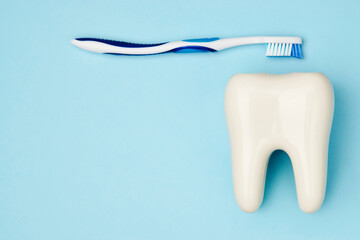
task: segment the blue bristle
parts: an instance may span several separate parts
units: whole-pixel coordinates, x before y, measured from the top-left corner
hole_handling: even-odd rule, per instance
[[[299,46],[298,45],[299,54],[299,58],[303,58],[301,46],[302,45],[298,44]]]
[[[291,55],[292,57],[301,58],[299,59],[303,58],[302,52],[301,49],[301,44],[293,44],[292,47],[291,51]]]
[[[292,58],[293,57],[297,57],[296,50],[296,44],[293,44],[292,46],[291,53]]]

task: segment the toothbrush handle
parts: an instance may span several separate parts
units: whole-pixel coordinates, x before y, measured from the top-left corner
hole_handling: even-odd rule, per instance
[[[118,41],[109,40],[93,38],[78,38],[71,41],[76,46],[84,49],[89,51],[101,53],[120,55],[147,55],[165,53],[169,52],[182,53],[205,52],[214,52],[218,50],[208,46],[210,42],[214,42],[220,39],[218,38],[213,38],[191,39],[181,41],[160,43],[156,44],[141,44]]]

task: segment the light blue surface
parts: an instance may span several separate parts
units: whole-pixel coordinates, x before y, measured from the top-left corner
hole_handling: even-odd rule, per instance
[[[359,239],[360,189],[360,123],[360,88],[359,1],[289,1],[285,0],[273,1],[234,0],[230,1],[105,1],[24,1],[0,1],[1,56],[0,65],[0,240],[129,239],[204,239],[208,240],[217,239]],[[284,73],[293,72],[324,72],[332,81],[335,89],[336,103],[334,123],[330,141],[328,187],[324,205],[317,213],[309,215],[302,212],[298,207],[291,163],[284,153],[278,151],[270,162],[263,205],[255,214],[243,213],[236,204],[232,188],[229,140],[224,116],[223,101],[225,85],[232,74],[260,72]],[[136,57],[103,55],[86,52],[71,45],[70,40],[75,37],[99,37],[136,42],[152,43],[202,37],[232,37],[254,35],[298,35],[304,38],[304,60],[289,58],[265,58],[265,46],[248,46],[216,53],[176,54]]]

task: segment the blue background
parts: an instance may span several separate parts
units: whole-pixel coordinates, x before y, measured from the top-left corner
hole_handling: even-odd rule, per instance
[[[47,239],[278,239],[359,239],[360,164],[359,157],[360,86],[359,1],[315,1],[311,0],[295,1],[282,0],[182,1],[93,1],[16,0],[0,2],[1,55],[0,65],[0,239],[8,240]],[[267,72],[271,73],[310,72],[324,72],[332,81],[335,89],[336,107],[330,143],[327,195],[322,208],[314,214],[304,214],[298,207],[291,163],[284,152],[276,152],[271,159],[268,171],[264,202],[255,214],[245,214],[236,204],[232,187],[230,149],[223,107],[224,89],[229,78],[236,73]],[[254,35],[295,35],[303,37],[304,60],[288,58],[266,58],[263,45],[241,47],[217,53],[183,54],[169,54],[141,57],[113,56],[90,53],[72,46],[69,41],[75,37],[99,37],[137,42],[152,43],[202,37],[233,37]]]

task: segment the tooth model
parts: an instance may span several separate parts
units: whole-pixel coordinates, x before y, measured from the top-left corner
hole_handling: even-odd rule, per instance
[[[334,103],[334,97],[332,85],[328,78],[320,73],[293,73],[284,75],[261,74],[238,74],[232,77],[227,85],[225,95],[225,110],[231,146],[232,166],[234,191],[237,203],[244,212],[255,212],[262,203],[264,190],[265,179],[269,157],[274,150],[280,149],[285,151],[289,156],[293,165],[299,206],[305,213],[313,213],[321,207],[325,195],[327,172],[327,159],[329,138],[332,122]]]

